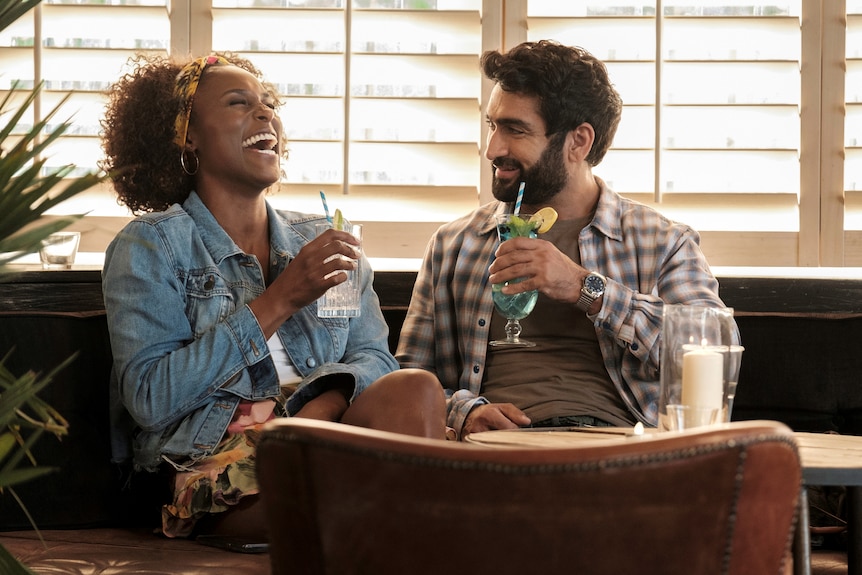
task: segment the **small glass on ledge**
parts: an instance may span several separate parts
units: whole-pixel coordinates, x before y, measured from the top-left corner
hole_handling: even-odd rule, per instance
[[[47,270],[60,269],[70,269],[74,263],[76,258],[80,241],[80,232],[72,231],[64,231],[51,234],[41,242],[41,246],[39,253],[42,268]]]

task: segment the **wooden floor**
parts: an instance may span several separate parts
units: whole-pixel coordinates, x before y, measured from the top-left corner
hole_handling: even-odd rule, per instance
[[[847,556],[846,552],[840,551],[814,551],[812,554],[812,575],[847,575],[848,571],[847,564]]]

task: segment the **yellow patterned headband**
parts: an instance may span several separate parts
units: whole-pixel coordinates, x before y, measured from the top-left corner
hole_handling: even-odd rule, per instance
[[[174,89],[174,96],[182,100],[181,108],[175,120],[175,137],[174,142],[183,150],[185,145],[194,97],[204,70],[207,66],[218,65],[231,65],[229,61],[223,57],[214,55],[197,58],[184,67],[177,76]]]

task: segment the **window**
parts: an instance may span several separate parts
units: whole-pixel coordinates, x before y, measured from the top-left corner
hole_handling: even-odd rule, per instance
[[[22,131],[31,128],[34,118],[43,118],[67,95],[71,95],[54,119],[55,124],[71,118],[72,126],[49,150],[46,165],[47,170],[70,164],[76,165],[78,174],[96,169],[96,162],[102,155],[98,136],[105,103],[101,92],[120,75],[128,58],[137,51],[158,50],[167,53],[170,43],[170,23],[164,0],[44,0],[40,5],[0,33],[0,92],[6,93],[16,81],[19,88],[30,89],[42,79],[44,85],[32,115],[21,127]],[[73,228],[82,231],[82,251],[103,251],[110,240],[129,218],[127,211],[119,207],[109,185],[85,193],[59,207],[55,212],[89,214]]]
[[[119,75],[128,56],[141,49],[199,53],[229,49],[253,60],[288,97],[282,113],[292,148],[280,191],[269,198],[276,206],[319,212],[319,189],[352,218],[366,223],[368,254],[380,257],[421,257],[428,236],[439,224],[459,216],[488,199],[489,168],[482,155],[484,132],[482,99],[488,96],[477,62],[482,51],[546,37],[585,47],[605,61],[625,103],[622,123],[611,151],[595,172],[620,193],[649,204],[701,231],[703,249],[713,265],[862,265],[862,7],[862,0],[662,0],[343,0],[217,0],[173,5],[169,16],[165,0],[48,1],[0,35],[0,92],[18,78],[25,87],[45,78],[42,113],[69,90],[74,96],[65,107],[76,112],[74,129],[54,151],[53,163],[92,168],[100,154],[97,134],[102,102],[99,90]],[[93,230],[99,250],[128,217],[104,188],[64,207],[70,212],[91,210],[86,222]]]
[[[479,0],[385,1],[354,0],[351,4],[340,0],[272,3],[213,0],[213,49],[236,51],[257,63],[288,97],[282,114],[291,144],[285,182],[270,200],[276,206],[315,212],[321,211],[318,190],[323,189],[332,203],[354,219],[374,223],[366,234],[366,249],[374,253],[375,243],[386,244],[387,256],[420,255],[427,238],[440,222],[454,218],[476,207],[479,173],[480,80],[477,67],[481,44],[481,21]],[[405,252],[394,249],[405,242],[410,244]],[[405,220],[414,224],[405,229]]]
[[[583,46],[605,61],[624,102],[623,118],[612,149],[595,171],[618,192],[650,204],[701,231],[706,252],[716,241],[742,250],[737,241],[748,241],[751,235],[786,238],[781,253],[771,253],[772,264],[797,265],[795,234],[799,230],[801,66],[801,6],[799,1],[769,2],[734,0],[692,2],[665,0],[656,11],[657,2],[626,2],[527,0],[527,39],[554,38],[566,44]],[[712,254],[711,261],[729,262]]]
[[[834,81],[844,82],[844,101],[846,105],[846,117],[843,127],[843,133],[836,134],[835,139],[843,140],[843,147],[837,146],[844,153],[845,161],[843,168],[843,184],[839,189],[844,191],[843,197],[846,201],[844,226],[838,228],[839,237],[834,241],[844,249],[844,264],[857,266],[862,265],[862,0],[847,0],[846,38],[845,42],[846,76],[836,72]]]
[[[90,0],[85,3],[60,0],[44,0],[41,5],[0,34],[0,53],[5,66],[0,81],[0,89],[8,90],[16,80],[21,88],[31,89],[39,80],[44,80],[39,113],[44,114],[53,109],[65,95],[71,93],[71,97],[55,119],[59,122],[72,116],[73,126],[52,150],[47,167],[51,168],[74,163],[80,172],[92,171],[95,159],[100,156],[98,134],[104,103],[100,92],[118,77],[128,57],[140,50],[168,50],[169,23],[165,10],[165,0],[124,0],[110,4]],[[36,19],[41,26],[40,37],[36,37]]]

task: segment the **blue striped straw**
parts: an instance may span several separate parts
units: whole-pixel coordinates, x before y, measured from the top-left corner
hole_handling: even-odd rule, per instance
[[[332,217],[331,217],[328,206],[325,194],[323,190],[320,190],[320,198],[321,198],[325,215],[327,221],[331,224],[333,223]]]
[[[518,215],[520,210],[523,198],[525,186],[525,182],[521,182],[519,188],[517,197],[514,209],[514,215]]]

